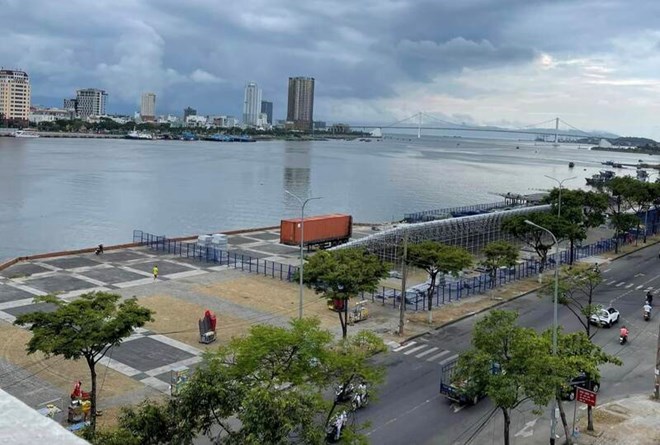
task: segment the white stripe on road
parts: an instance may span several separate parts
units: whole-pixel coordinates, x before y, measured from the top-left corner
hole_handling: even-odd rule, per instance
[[[615,283],[616,281],[617,280],[612,280],[606,283],[607,285],[611,285]]]
[[[440,363],[441,366],[446,364],[457,358],[458,358],[458,354],[456,354],[446,359],[441,362]]]
[[[422,345],[411,349],[404,352],[404,355],[408,355],[413,353],[417,351],[427,347],[427,345]]]
[[[430,349],[415,356],[416,358],[420,358],[433,352],[439,349],[438,347],[434,347]]]
[[[642,285],[638,285],[636,288],[636,290],[638,290],[644,286]]]
[[[623,285],[624,284],[626,283],[624,282],[620,282],[615,286],[618,287],[619,287]]]
[[[610,268],[604,270],[601,272],[605,273],[610,271],[612,269]]]
[[[411,346],[417,343],[413,341],[412,341],[408,343],[395,349],[393,349],[393,352],[398,352]]]
[[[445,355],[450,353],[450,351],[446,350],[443,351],[427,359],[427,361],[431,362]]]
[[[627,289],[633,286],[633,283],[631,283],[625,286]]]

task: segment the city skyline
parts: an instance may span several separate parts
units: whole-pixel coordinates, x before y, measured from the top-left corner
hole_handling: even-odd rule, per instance
[[[56,107],[76,89],[92,86],[109,92],[111,99],[107,107],[113,112],[128,114],[139,108],[140,93],[152,90],[159,98],[159,113],[177,113],[190,104],[203,114],[224,113],[241,117],[245,82],[254,79],[274,106],[276,120],[282,118],[287,106],[287,77],[302,75],[316,78],[314,113],[319,120],[387,124],[422,111],[450,121],[471,124],[522,127],[559,115],[583,130],[608,130],[618,134],[660,138],[660,125],[654,122],[660,108],[660,77],[658,73],[660,30],[654,19],[660,12],[660,3],[642,0],[633,4],[620,0],[604,2],[574,0],[526,2],[520,0],[447,2],[397,0],[348,2],[343,0],[295,5],[289,0],[245,1],[231,15],[217,2],[200,0],[192,7],[170,0],[156,3],[148,0],[53,3],[40,0],[6,0],[0,20],[4,43],[0,48],[0,65],[30,73],[33,103]],[[81,26],[70,27],[72,20]]]

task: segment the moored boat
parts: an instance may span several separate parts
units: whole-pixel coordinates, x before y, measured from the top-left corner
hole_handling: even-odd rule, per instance
[[[13,137],[20,138],[38,138],[41,136],[40,135],[34,132],[22,130],[16,130],[12,135]]]

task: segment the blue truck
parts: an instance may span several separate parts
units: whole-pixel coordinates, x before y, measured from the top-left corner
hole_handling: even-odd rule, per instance
[[[467,404],[476,405],[486,394],[486,379],[462,379],[456,375],[456,366],[458,363],[458,358],[441,365],[441,372],[440,393],[447,398],[462,405]],[[493,363],[490,368],[490,373],[494,374],[502,372],[499,364]]]

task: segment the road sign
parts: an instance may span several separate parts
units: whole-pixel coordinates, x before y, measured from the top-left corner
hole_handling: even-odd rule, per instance
[[[595,392],[582,388],[578,387],[576,390],[576,400],[580,402],[584,403],[592,407],[596,405],[597,396]]]

